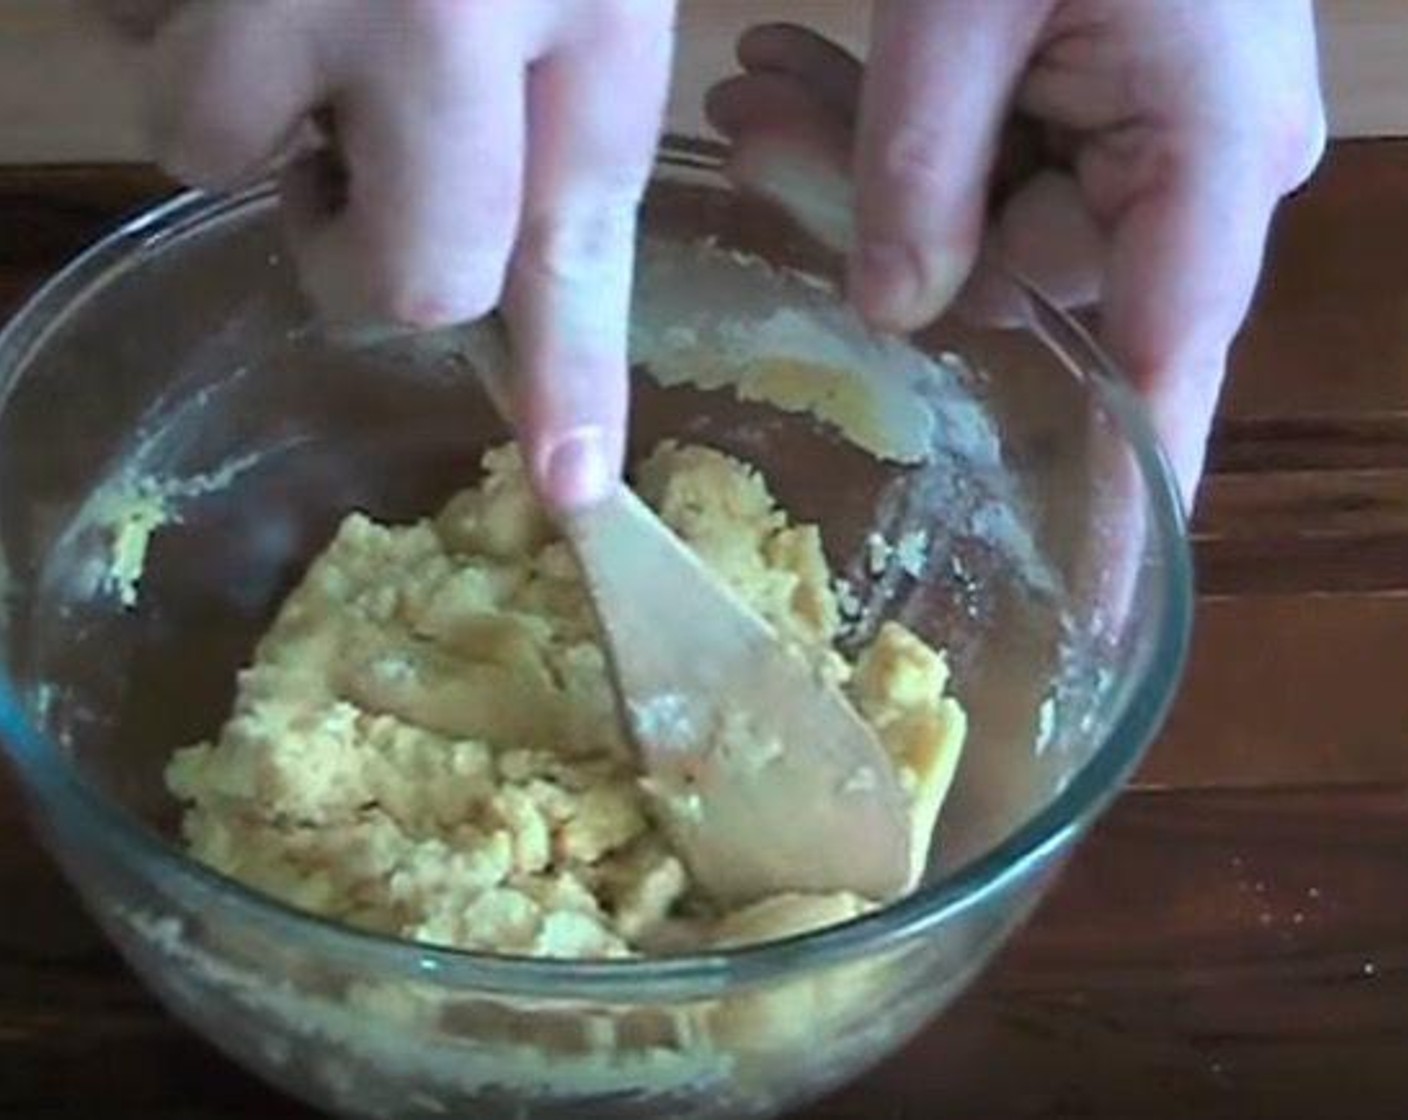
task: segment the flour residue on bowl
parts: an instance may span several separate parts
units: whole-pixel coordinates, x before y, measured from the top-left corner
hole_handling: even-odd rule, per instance
[[[872,332],[818,280],[706,242],[685,246],[673,242],[647,241],[641,253],[631,340],[632,357],[664,386],[689,384],[702,389],[731,387],[741,400],[765,402],[792,413],[807,413],[833,426],[851,442],[882,459],[900,463],[925,462],[933,445],[936,416],[923,397],[923,385],[943,375],[938,363],[901,340]]]
[[[226,491],[244,475],[300,441],[291,439],[208,462],[214,456],[202,456],[204,429],[212,416],[219,416],[224,396],[238,385],[247,371],[237,368],[193,390],[176,385],[150,408],[128,446],[119,452],[67,526],[51,552],[53,566],[46,578],[64,583],[64,598],[110,597],[126,610],[136,608],[154,539],[163,531],[184,521],[193,502]]]
[[[1011,573],[1025,593],[1053,602],[1061,600],[1060,580],[1032,535],[1023,486],[1004,456],[997,420],[979,392],[982,375],[957,352],[928,352],[904,338],[875,332],[864,323],[824,279],[704,240],[690,243],[659,237],[645,239],[638,256],[630,339],[631,362],[661,386],[731,391],[741,400],[769,404],[783,412],[808,415],[856,447],[897,468],[876,507],[873,529],[886,552],[864,548],[844,567],[836,587],[853,639],[871,636],[883,618],[904,611],[905,600],[935,572],[963,569],[971,578],[949,580],[970,618],[981,616],[991,570]],[[453,354],[492,386],[509,373],[509,354],[499,324],[487,321],[427,336],[422,346]]]
[[[181,523],[183,505],[191,500],[225,490],[263,457],[259,452],[227,461],[212,470],[183,477],[160,477],[125,468],[94,492],[71,527],[70,532],[98,532],[107,543],[95,590],[114,596],[124,608],[132,609],[138,604],[140,584],[144,574],[153,537],[165,527]]]
[[[269,1017],[276,1028],[260,1042],[278,1042],[279,1049],[265,1054],[277,1069],[296,1064],[300,1049],[315,1048],[321,1066],[339,1074],[330,1080],[346,1087],[345,1108],[366,1107],[369,1093],[402,1107],[408,1082],[432,1114],[450,1114],[464,1097],[507,1090],[534,1101],[576,1100],[626,1092],[660,1099],[709,1087],[723,1093],[742,1072],[740,1059],[701,1012],[691,1006],[627,1009],[614,1016],[604,1007],[572,1014],[508,997],[496,1001],[478,992],[461,996],[430,983],[393,979],[352,981],[342,996],[325,994],[296,978],[273,979],[247,960],[211,948],[197,927],[169,915],[122,906],[113,917],[164,966],[163,977],[183,977],[175,994],[199,1022],[213,1006]]]

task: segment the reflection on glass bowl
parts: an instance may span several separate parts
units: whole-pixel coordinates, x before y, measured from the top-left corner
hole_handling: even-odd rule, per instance
[[[633,349],[655,376],[638,376],[632,438],[642,450],[669,436],[715,445],[761,467],[786,509],[821,526],[832,564],[852,582],[866,628],[893,616],[952,653],[955,691],[970,714],[970,737],[922,886],[907,898],[850,922],[757,947],[648,960],[573,962],[494,957],[410,944],[340,927],[274,902],[187,859],[174,838],[178,810],[161,781],[171,749],[210,735],[228,710],[235,674],[291,585],[351,508],[391,521],[420,517],[474,477],[482,450],[505,437],[463,358],[427,341],[390,337],[353,346],[317,330],[279,246],[272,196],[263,188],[223,200],[186,195],[127,224],[72,264],[28,303],[0,337],[0,530],[6,596],[4,740],[48,847],[132,965],[175,1013],[247,1067],[316,1105],[364,1117],[766,1117],[817,1095],[877,1062],[954,999],[1036,903],[1072,845],[1123,785],[1164,716],[1182,667],[1190,616],[1190,569],[1176,489],[1131,392],[1075,324],[1014,279],[1020,321],[987,326],[951,316],[906,344],[869,335],[831,294],[837,262],[767,205],[735,195],[697,147],[667,145],[650,190]],[[864,373],[871,407],[849,433],[752,398],[777,395],[788,364],[813,362]],[[923,541],[917,561],[877,565],[867,543],[874,533]],[[481,333],[470,351],[491,362],[492,335]]]

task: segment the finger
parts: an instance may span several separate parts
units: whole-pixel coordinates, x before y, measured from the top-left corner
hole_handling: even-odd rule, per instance
[[[861,63],[843,47],[809,29],[791,24],[767,24],[751,28],[740,37],[737,50],[739,62],[748,72],[774,72],[793,76],[812,92],[824,105],[846,122],[854,124],[860,104],[863,71]]]
[[[1001,129],[1019,72],[1025,65],[1049,5],[1048,0],[893,0],[876,6],[872,46],[862,104],[857,164],[858,245],[851,264],[851,295],[861,313],[881,328],[912,329],[935,317],[961,286],[976,256],[984,223],[985,198]]]
[[[513,257],[505,305],[515,357],[515,399],[519,430],[534,483],[547,504],[561,510],[580,508],[607,496],[619,477],[624,456],[628,388],[627,332],[635,246],[636,213],[649,173],[662,119],[669,72],[673,16],[671,4],[617,0],[594,8],[591,29],[535,66],[529,85],[530,144],[522,229]]]
[[[1141,163],[1149,170],[1113,196],[1112,239],[1102,303],[1102,338],[1146,398],[1187,500],[1191,501],[1201,472],[1206,443],[1230,347],[1249,308],[1262,263],[1269,223],[1279,192],[1262,174],[1254,146],[1235,142],[1196,144],[1169,138],[1158,155],[1147,153]],[[1103,160],[1115,160],[1128,171],[1128,154],[1097,145],[1082,160],[1082,174],[1097,198],[1102,196]]]
[[[990,237],[1007,266],[1038,285],[1049,298],[1066,308],[1092,304],[1098,300],[1105,253],[1104,239],[1072,176],[1046,169],[1029,179],[1009,198],[998,215]]]
[[[810,131],[820,125],[841,140],[849,138],[850,132],[841,120],[819,100],[812,89],[793,76],[777,72],[758,72],[734,77],[719,83],[709,90],[705,100],[705,110],[710,123],[733,141],[754,134],[787,132],[799,129]]]
[[[1015,325],[1027,321],[1027,297],[1011,283],[1013,274],[1034,285],[1052,302],[1065,309],[1082,308],[1098,302],[1107,252],[1103,232],[1088,208],[1073,177],[1061,172],[1047,168],[1026,179],[1005,201],[989,227],[971,277],[953,304],[966,318],[991,326]]]
[[[385,317],[416,328],[440,327],[481,317],[498,302],[517,223],[522,188],[524,44],[517,39],[518,21],[494,19],[485,4],[418,6],[413,13],[382,13],[368,6],[328,50],[344,59],[331,75],[335,86],[345,91],[334,103],[338,140],[346,169],[346,206],[334,217],[295,205],[290,216],[305,283],[336,318]]]
[[[167,170],[188,183],[210,189],[227,187],[259,173],[280,153],[320,94],[320,80],[311,39],[299,8],[257,2],[191,4],[174,11],[156,35],[149,53],[148,114],[156,156]]]
[[[809,86],[785,72],[767,71],[732,78],[712,88],[705,103],[710,122],[735,143],[725,172],[741,188],[773,198],[791,212],[793,217],[828,244],[846,249],[851,244],[850,215],[853,193],[846,180],[853,132]],[[1069,308],[1089,305],[1098,299],[1105,247],[1103,237],[1072,176],[1048,168],[1029,176],[1010,193],[986,233],[973,276],[961,295],[965,315],[993,326],[1025,319],[1025,301],[1006,277],[1016,270],[1058,305]]]
[[[787,73],[765,72],[736,77],[716,86],[707,97],[706,110],[712,123],[734,143],[724,171],[738,187],[770,198],[784,207],[803,227],[828,246],[847,252],[853,243],[853,192],[848,175],[853,133],[851,127],[815,96],[813,89]]]

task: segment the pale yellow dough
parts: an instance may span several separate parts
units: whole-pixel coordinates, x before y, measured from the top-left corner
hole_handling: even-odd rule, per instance
[[[779,896],[727,915],[712,911],[653,820],[617,719],[589,605],[574,562],[531,498],[516,452],[504,447],[487,453],[482,485],[454,496],[434,519],[391,528],[354,513],[291,595],[239,681],[234,711],[215,741],[176,752],[166,773],[170,790],[185,804],[184,833],[193,855],[218,870],[307,910],[383,933],[467,949],[568,958],[616,957],[767,940],[853,917],[872,903],[849,897]],[[791,525],[753,469],[709,448],[664,444],[636,472],[638,489],[705,561],[775,627],[839,677],[892,755],[911,799],[918,869],[965,738],[964,711],[947,693],[945,657],[898,624],[887,624],[853,668],[833,651],[840,615],[817,529]]]

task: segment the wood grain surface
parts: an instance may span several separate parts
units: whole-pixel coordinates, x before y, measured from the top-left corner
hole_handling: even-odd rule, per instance
[[[0,0],[0,164],[109,161],[141,158],[146,149],[141,127],[141,69],[133,52],[109,42],[81,15],[76,0]],[[1382,137],[1408,135],[1408,6],[1401,0],[1316,0],[1322,72],[1331,134],[1341,137]],[[702,97],[709,86],[733,69],[733,46],[738,34],[750,25],[776,20],[808,23],[863,54],[873,0],[680,0],[680,27],[669,116],[671,129],[693,133],[703,129]]]
[[[1239,347],[1195,531],[1202,593],[1190,674],[1171,722],[1134,784],[1079,852],[1048,901],[975,989],[901,1055],[853,1088],[805,1113],[810,1120],[1014,1117],[1107,1120],[1158,1117],[1390,1120],[1408,1110],[1408,400],[1408,141],[1338,144],[1318,179],[1283,212],[1256,313]],[[106,947],[24,829],[14,791],[0,782],[0,1117],[210,1118],[308,1116],[234,1068],[157,1009]],[[146,170],[64,168],[0,173],[0,311],[112,219],[162,189]]]

